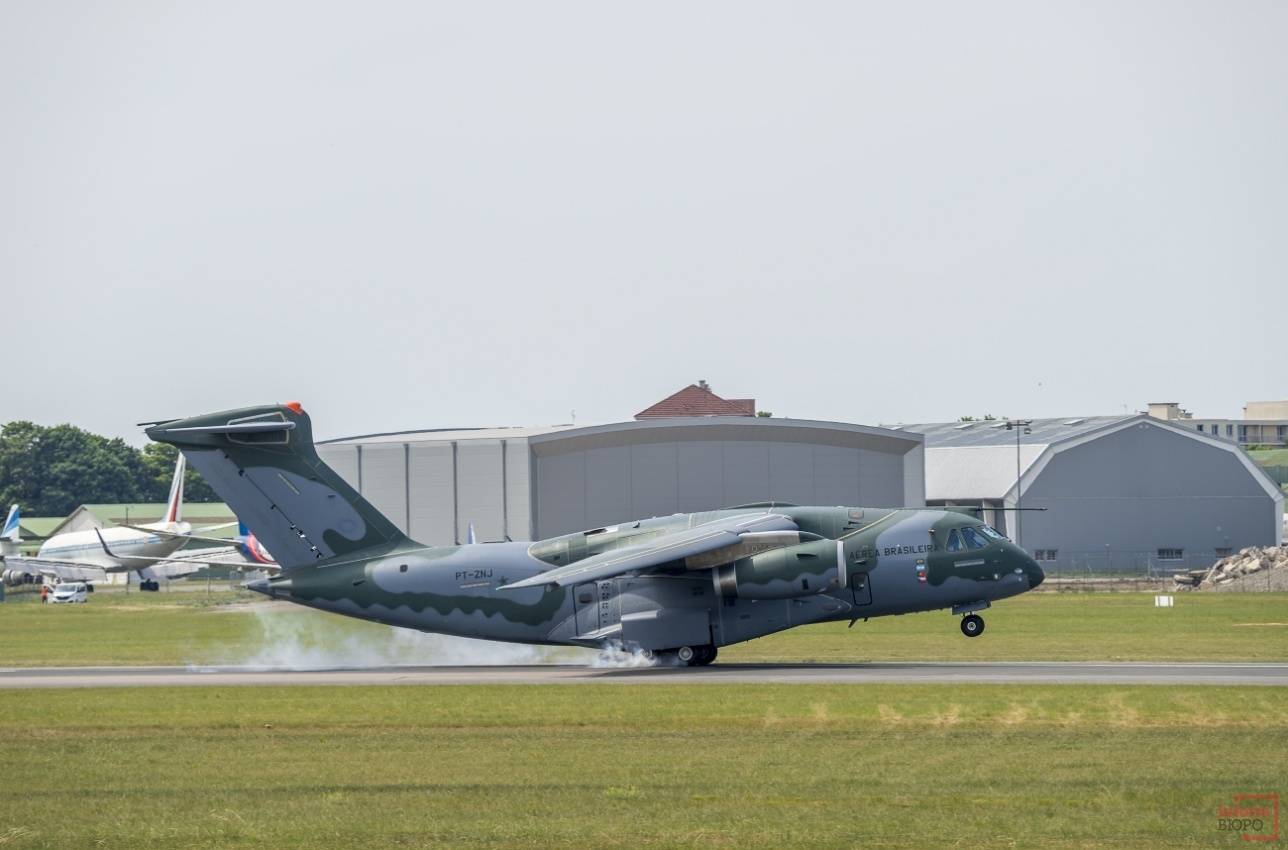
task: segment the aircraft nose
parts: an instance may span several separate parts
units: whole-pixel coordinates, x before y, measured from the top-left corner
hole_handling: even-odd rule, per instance
[[[1030,589],[1036,588],[1045,580],[1045,573],[1037,562],[1030,556],[1026,555],[1025,572],[1028,578]]]

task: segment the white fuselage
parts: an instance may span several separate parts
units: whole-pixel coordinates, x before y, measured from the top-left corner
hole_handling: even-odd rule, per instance
[[[56,535],[42,544],[37,557],[72,562],[102,569],[107,572],[117,572],[138,570],[154,566],[157,558],[169,557],[187,542],[184,538],[155,534],[129,528],[112,527],[104,529],[73,532]],[[190,534],[191,526],[185,522],[156,522],[139,526],[181,535]],[[104,550],[103,542],[111,549],[112,556]],[[101,543],[98,534],[103,535]]]

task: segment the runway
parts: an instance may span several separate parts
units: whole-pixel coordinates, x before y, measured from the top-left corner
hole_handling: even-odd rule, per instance
[[[459,667],[390,667],[351,669],[301,670],[207,667],[0,668],[0,689],[33,688],[352,685],[573,684],[691,685],[704,684],[867,684],[890,683],[961,684],[973,683],[1052,684],[1260,685],[1288,687],[1288,664],[1104,662],[931,662],[921,663],[887,662],[855,664],[718,664],[703,668],[652,667],[644,668],[598,668],[568,665]]]

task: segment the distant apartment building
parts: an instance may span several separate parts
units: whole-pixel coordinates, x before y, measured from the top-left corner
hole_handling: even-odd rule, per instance
[[[1243,446],[1259,445],[1284,447],[1288,445],[1288,401],[1251,401],[1244,405],[1244,416],[1242,420],[1198,418],[1175,402],[1155,402],[1148,405],[1148,415],[1208,435],[1231,441]]]

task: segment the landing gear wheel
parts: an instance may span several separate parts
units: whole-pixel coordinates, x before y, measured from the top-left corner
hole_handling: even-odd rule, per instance
[[[155,592],[159,591],[159,582],[152,580],[145,580],[140,583],[140,590],[147,592]]]
[[[692,662],[693,666],[705,666],[710,664],[717,658],[717,647],[710,645],[697,647],[697,653],[694,661]]]
[[[963,618],[960,625],[962,633],[968,637],[977,637],[984,631],[985,625],[983,618],[975,614],[970,614]]]
[[[676,656],[681,663],[687,666],[694,665],[697,654],[693,648],[689,646],[684,646],[679,648],[675,652]]]

